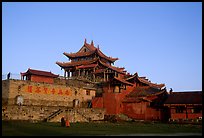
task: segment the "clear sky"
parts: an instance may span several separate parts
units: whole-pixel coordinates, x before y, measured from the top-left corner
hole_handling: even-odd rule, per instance
[[[137,72],[139,76],[145,76],[154,83],[165,83],[168,91],[171,87],[175,91],[181,91],[202,90],[202,2],[139,2],[84,2],[43,2],[4,2],[2,5],[2,74],[6,74],[10,72],[14,74],[19,74],[26,71],[30,68],[39,70],[50,71],[56,74],[63,75],[63,71],[56,63],[56,61],[67,62],[68,58],[62,52],[76,52],[81,48],[86,37],[88,44],[93,40],[95,45],[99,45],[102,52],[108,56],[120,58],[113,64],[118,67],[124,67],[131,74]]]

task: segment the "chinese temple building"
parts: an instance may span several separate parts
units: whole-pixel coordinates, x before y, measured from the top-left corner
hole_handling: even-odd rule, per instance
[[[161,105],[165,96],[167,93],[165,88],[165,84],[157,84],[150,81],[145,77],[139,77],[137,73],[131,75],[124,70],[126,68],[122,68],[113,66],[114,62],[119,59],[117,58],[109,57],[104,54],[99,48],[100,47],[95,47],[93,41],[89,44],[87,43],[85,38],[84,44],[77,53],[68,53],[64,52],[64,55],[68,57],[72,61],[68,62],[56,62],[56,64],[60,66],[64,71],[64,77],[67,78],[72,77],[77,78],[86,79],[101,85],[102,89],[102,94],[93,98],[92,101],[92,108],[106,108],[106,115],[115,115],[123,113],[131,117],[135,117],[137,119],[141,119],[141,116],[146,116],[151,112],[149,111],[145,112],[145,115],[142,111],[138,114],[134,111],[130,114],[130,110],[132,110],[133,106],[138,105],[142,103],[147,102],[144,106],[137,106],[143,109],[140,110],[152,109],[147,108],[151,103],[151,108],[155,108],[156,111],[151,111],[153,117],[158,119],[162,118],[161,115],[161,110],[157,108],[161,108],[161,106],[157,106],[159,102],[155,103],[155,101],[160,101],[160,105]],[[145,93],[143,100],[140,96],[137,95],[137,94],[141,93]],[[130,100],[131,95],[134,95],[134,101]],[[150,117],[142,117],[142,119],[150,119]],[[137,93],[136,95],[133,94]]]
[[[55,62],[59,67],[65,71],[63,76],[56,75],[51,72],[39,70],[29,69],[25,72],[21,73],[21,80],[16,80],[12,79],[2,80],[2,115],[4,119],[42,120],[55,121],[60,121],[60,117],[67,115],[71,117],[71,122],[83,121],[88,122],[92,120],[102,120],[114,116],[124,115],[129,118],[136,120],[161,121],[167,121],[171,119],[175,120],[182,119],[194,119],[202,117],[202,91],[180,92],[172,92],[168,93],[164,83],[159,84],[151,82],[150,80],[143,76],[139,76],[137,72],[133,74],[127,72],[124,67],[117,67],[113,64],[119,59],[105,55],[100,49],[98,45],[96,48],[92,40],[90,44],[86,43],[86,38],[81,48],[75,53],[62,53],[70,60],[66,62]]]
[[[105,82],[110,80],[114,78],[115,77],[119,78],[125,74],[124,69],[125,68],[119,68],[111,65],[119,58],[107,57],[99,48],[98,46],[97,49],[94,45],[93,40],[89,45],[86,41],[86,39],[85,38],[84,44],[78,52],[74,53],[68,53],[64,52],[63,54],[68,57],[71,61],[69,62],[56,62],[56,64],[60,66],[63,70],[64,68],[64,77],[73,77],[82,78],[90,80],[94,82]]]
[[[50,72],[38,70],[31,69],[29,68],[26,72],[22,73],[21,74],[21,80],[24,80],[24,77],[26,81],[27,80],[38,82],[53,83],[54,83],[54,78],[60,77],[58,76],[60,75],[56,75]]]
[[[200,117],[202,117],[202,91],[190,91],[186,92],[171,92],[168,96],[167,100],[164,102],[164,106],[169,108],[169,118],[173,120],[179,120],[186,119],[184,120],[196,119]]]

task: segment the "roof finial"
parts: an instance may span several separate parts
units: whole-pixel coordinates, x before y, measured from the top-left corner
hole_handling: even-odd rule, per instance
[[[92,39],[91,44],[93,47],[94,45],[93,40]]]
[[[99,50],[99,45],[97,47]]]
[[[86,43],[86,37],[84,43],[85,45]]]

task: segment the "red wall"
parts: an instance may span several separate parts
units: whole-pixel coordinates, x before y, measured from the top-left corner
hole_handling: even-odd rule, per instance
[[[123,112],[123,107],[122,100],[124,99],[125,95],[126,95],[134,88],[130,86],[128,86],[127,85],[126,90],[121,90],[121,92],[119,93],[115,93],[113,92],[114,88],[115,87],[111,87],[107,86],[108,87],[104,87],[103,90],[104,93],[103,93],[102,97],[95,97],[92,101],[92,107],[95,108],[105,108],[106,110],[106,114],[109,115],[118,114]]]
[[[54,79],[50,77],[40,76],[32,75],[31,77],[31,81],[39,82],[52,83],[50,84],[54,83]]]
[[[94,97],[92,100],[92,108],[103,108],[103,97]]]
[[[114,93],[103,93],[104,104],[104,108],[106,108],[106,113],[104,113],[109,115],[112,114],[117,114],[116,110],[116,106],[118,106],[116,103],[116,97]]]
[[[147,109],[146,107],[145,120],[161,120],[162,119],[161,112],[159,109],[155,109],[155,108],[148,107]]]
[[[156,109],[149,107],[149,102],[140,102],[138,103],[123,103],[123,113],[128,116],[135,119],[142,120],[157,120],[161,119],[161,111],[158,109]]]
[[[128,86],[127,85],[126,90],[121,89],[120,93],[113,93],[114,87],[104,87],[103,90],[104,91],[103,96],[104,104],[104,108],[106,108],[106,114],[111,115],[115,114],[119,114],[123,112],[123,106],[122,101],[126,95],[130,93],[132,91],[133,87],[132,86]]]
[[[124,103],[122,102],[126,95],[130,93],[134,87],[130,86],[128,86],[127,85],[126,90],[121,90],[120,93],[113,93],[114,87],[104,87],[103,89],[104,93],[103,93],[102,97],[97,97],[92,100],[92,107],[95,108],[105,108],[106,110],[106,115],[114,115],[122,113],[130,117],[135,119],[150,120],[157,120],[162,118],[161,115],[161,111],[157,109],[152,109],[154,108],[149,107],[150,102],[131,103]],[[154,99],[157,97],[150,97],[148,98]]]
[[[177,113],[175,112],[175,108],[172,109],[171,107],[170,112],[171,116],[169,117],[172,119],[188,119],[186,118],[191,119],[197,119],[198,117],[202,117],[202,112],[200,113],[193,113],[192,114],[191,109],[187,109],[187,114],[185,109],[183,112],[184,113]]]
[[[127,85],[126,90],[121,90],[120,93],[113,93],[114,87],[110,87],[108,86],[103,88],[103,93],[102,97],[95,97],[92,101],[92,107],[95,108],[105,108],[106,110],[106,115],[114,115],[122,113],[132,118],[140,120],[162,120],[167,118],[168,119],[169,117],[173,119],[183,119],[187,118],[186,116],[186,112],[184,110],[184,113],[175,113],[175,109],[170,109],[170,114],[169,111],[163,109],[165,108],[159,109],[153,108],[148,105],[151,103],[144,101],[142,101],[138,103],[134,102],[130,103],[124,102],[122,102],[126,95],[130,93],[134,87],[132,86],[128,86]],[[191,113],[192,106],[188,110],[188,115],[188,119],[192,119],[200,117],[202,117],[202,112],[200,113]],[[160,97],[154,96],[149,96],[151,97],[146,97],[150,100],[152,100]]]
[[[188,114],[188,119],[194,119],[200,117],[202,117],[202,113],[190,113],[192,114]]]
[[[146,106],[144,103],[123,103],[123,113],[129,117],[131,118],[138,119],[143,119],[145,118],[145,114]]]

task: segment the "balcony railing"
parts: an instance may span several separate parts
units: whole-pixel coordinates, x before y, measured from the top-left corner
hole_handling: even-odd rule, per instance
[[[21,80],[21,74],[15,73],[10,73],[10,76],[7,75],[9,74],[2,74],[2,80],[13,79],[17,80]],[[60,79],[66,79],[62,76],[57,77]],[[67,77],[67,79],[68,79],[68,78]]]
[[[8,74],[2,74],[2,80],[10,79],[14,79],[19,80],[21,79],[21,75],[16,73],[10,73],[10,77],[8,77]]]

